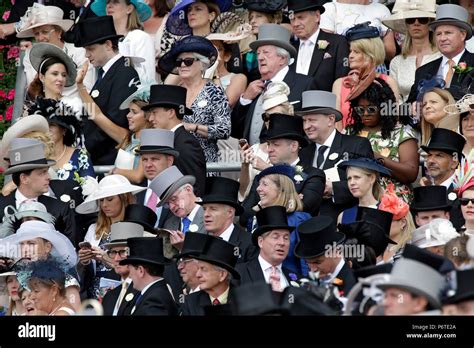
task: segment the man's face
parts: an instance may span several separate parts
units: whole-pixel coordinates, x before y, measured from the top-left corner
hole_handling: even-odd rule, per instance
[[[94,44],[85,47],[86,54],[85,54],[87,59],[88,58],[90,62],[95,68],[102,67],[107,63],[108,59],[107,49],[107,45],[105,44]]]
[[[462,302],[455,304],[451,304],[443,306],[443,314],[446,315],[474,315],[474,300],[472,299],[470,300],[462,301]]]
[[[337,258],[327,257],[323,255],[317,257],[309,259],[306,259],[307,264],[312,272],[319,272],[319,278],[321,279],[329,275],[334,271],[341,259]]]
[[[199,261],[191,258],[185,258],[178,260],[177,264],[178,270],[182,279],[185,284],[194,288],[199,284],[198,280],[196,276],[199,266]]]
[[[142,164],[145,177],[149,180],[152,180],[164,170],[172,165],[174,161],[174,157],[170,155],[154,153],[143,153],[141,157]]]
[[[133,284],[133,287],[137,290],[142,291],[145,286],[143,280],[142,280],[145,273],[144,274],[144,269],[142,266],[130,265],[128,266],[129,270],[129,276],[132,280]]]
[[[40,168],[38,169],[34,169],[29,175],[25,174],[21,174],[19,178],[22,178],[21,183],[22,187],[29,188],[27,189],[35,195],[39,196],[49,191],[50,176],[49,173],[48,168]]]
[[[173,214],[179,218],[183,218],[187,216],[193,209],[195,207],[196,197],[192,191],[192,187],[185,185],[175,191],[169,198],[166,203]]]
[[[20,246],[21,258],[25,258],[32,261],[37,261],[37,260],[46,258],[49,253],[51,252],[52,248],[52,244],[48,241],[42,238],[36,238],[20,242]]]
[[[128,277],[129,271],[129,266],[127,265],[120,265],[119,262],[127,258],[129,252],[129,248],[125,245],[121,245],[123,246],[114,246],[110,248],[107,252],[107,255],[113,260],[114,268],[115,272],[124,278]]]
[[[454,156],[442,151],[434,150],[429,150],[427,156],[425,160],[428,173],[434,180],[443,180],[437,184],[440,184],[447,179],[452,176],[459,163],[458,161],[454,159]]]
[[[287,256],[289,251],[290,243],[290,231],[282,229],[280,230],[273,230],[263,234],[263,235],[258,237],[258,243],[260,250],[260,255],[268,262],[274,266],[281,264]]]
[[[287,60],[283,57],[277,56],[277,50],[276,46],[269,45],[265,45],[257,48],[257,54],[259,66],[259,71],[263,80],[268,80],[274,77],[281,69],[287,65]]]
[[[320,11],[305,11],[299,12],[294,14],[290,16],[291,25],[294,32],[297,37],[301,40],[308,40],[317,30],[319,26],[320,18]]]
[[[173,128],[168,125],[169,124],[170,114],[174,112],[174,110],[173,109],[169,109],[162,107],[157,107],[150,109],[146,116],[153,128],[158,129],[169,129]]]
[[[440,52],[445,56],[449,58],[452,58],[459,54],[465,48],[465,44],[466,32],[461,31],[457,26],[449,25],[439,25],[435,30],[435,37],[437,46]]]
[[[389,288],[385,290],[385,296],[383,301],[384,311],[385,315],[407,315],[416,314],[425,311],[428,303],[426,299],[422,297],[414,297],[408,292],[401,289],[395,288]]]
[[[233,208],[224,204],[214,203],[203,204],[204,216],[204,225],[207,232],[217,236],[221,233],[231,225],[234,217],[235,216]]]
[[[437,218],[445,219],[449,219],[450,215],[449,212],[441,210],[435,210],[433,211],[417,212],[415,216],[416,224],[420,227],[425,225],[429,223],[434,219],[439,219]]]
[[[214,265],[207,262],[202,261],[198,261],[198,270],[196,276],[199,282],[200,289],[204,291],[208,291],[214,288],[220,284],[224,282],[227,277],[228,272],[224,270],[218,270]]]
[[[303,116],[303,126],[305,133],[310,140],[319,144],[323,144],[335,128],[334,121],[335,117],[331,115],[317,114],[311,114]]]
[[[56,27],[52,25],[42,25],[44,26],[37,27],[32,29],[33,34],[37,42],[45,43],[49,43],[58,46],[62,45],[61,38],[60,40],[61,35],[61,31]]]
[[[272,164],[279,163],[288,163],[292,162],[292,155],[297,152],[299,147],[299,142],[287,139],[276,139],[274,140],[268,140],[268,151],[269,159]]]

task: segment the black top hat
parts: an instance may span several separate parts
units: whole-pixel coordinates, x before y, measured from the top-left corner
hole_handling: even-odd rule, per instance
[[[154,232],[157,220],[157,216],[153,210],[148,207],[141,204],[131,204],[126,207],[123,222],[131,222],[136,223],[142,226],[148,232]]]
[[[371,38],[380,37],[380,34],[379,29],[373,26],[370,26],[370,22],[365,22],[356,25],[350,28],[346,31],[345,35],[348,41],[353,41],[363,39]]]
[[[427,250],[418,247],[412,244],[406,244],[402,253],[402,257],[420,262],[432,268],[438,272],[444,274],[454,270],[454,266],[450,260],[445,257],[435,254]]]
[[[202,253],[206,244],[208,234],[193,232],[187,232],[184,239],[183,246],[181,252],[173,256],[178,259],[184,257],[191,257],[195,255],[198,255]]]
[[[336,312],[327,304],[322,301],[320,297],[313,292],[300,287],[287,287],[283,292],[281,299],[282,308],[289,310],[291,316],[328,315],[336,315]]]
[[[363,207],[359,206],[357,209],[356,221],[367,221],[377,225],[388,235],[390,231],[393,218],[393,214],[392,213],[368,207]]]
[[[435,185],[433,186],[421,186],[414,188],[414,198],[412,203],[411,208],[415,213],[419,211],[424,211],[443,210],[448,211],[451,209],[451,205],[448,200],[447,187],[439,185]]]
[[[79,41],[74,43],[76,47],[84,47],[103,42],[107,40],[119,39],[124,35],[117,35],[114,25],[112,16],[100,16],[86,19],[78,22]]]
[[[243,211],[243,207],[239,204],[238,199],[239,183],[236,181],[228,178],[220,177],[207,177],[205,185],[205,193],[201,201],[195,203],[202,205],[208,203],[215,203],[226,204],[236,209],[236,215],[240,215]]]
[[[252,241],[254,245],[258,246],[258,237],[266,232],[279,229],[284,229],[290,232],[296,228],[293,226],[289,226],[288,223],[286,208],[282,206],[271,206],[261,210],[256,213],[257,222],[258,226],[252,234]]]
[[[193,52],[198,53],[208,58],[210,62],[210,67],[214,64],[218,56],[218,51],[214,46],[211,41],[203,37],[190,35],[174,43],[169,51],[160,59],[158,63],[160,68],[164,71],[170,73],[176,74],[176,67],[175,63],[178,57],[181,53],[188,52]]]
[[[345,238],[344,234],[336,231],[332,218],[325,216],[317,216],[305,221],[298,226],[298,232],[299,240],[295,247],[294,254],[301,258],[312,258],[320,256],[328,250],[328,247],[331,247],[335,244],[340,244],[344,242]]]
[[[451,289],[447,294],[448,297],[442,302],[445,304],[454,304],[465,301],[474,299],[474,269],[469,269],[465,270],[460,270],[455,272],[454,285],[455,289]]]
[[[325,9],[323,5],[325,1],[313,0],[288,0],[288,10],[291,14],[291,12],[296,13],[304,11],[317,10],[319,10],[321,14],[325,12]]]
[[[186,107],[186,96],[187,90],[183,87],[179,86],[165,85],[152,85],[150,91],[150,100],[148,104],[141,109],[147,111],[155,107],[166,107],[175,108],[178,118],[182,119],[184,115],[193,115],[193,111]]]
[[[447,129],[439,128],[435,128],[432,133],[428,144],[420,147],[427,152],[431,150],[437,150],[445,152],[449,154],[457,153],[460,160],[466,141],[464,137],[458,133]]]
[[[272,291],[272,289],[270,285],[264,282],[258,282],[256,283],[247,283],[235,288],[230,295],[231,299],[232,307],[234,315],[250,316],[269,315],[274,315],[278,314],[285,315],[289,314],[289,309],[283,309],[280,303],[281,293]]]
[[[379,265],[364,267],[354,270],[354,274],[356,278],[366,278],[373,275],[380,274],[390,274],[393,267],[393,263],[385,263]]]
[[[163,242],[162,238],[157,237],[153,238],[145,237],[136,237],[127,239],[127,244],[130,250],[129,255],[126,259],[120,261],[120,265],[137,264],[142,264],[165,265],[169,264],[170,260],[164,257],[163,252]]]
[[[206,235],[206,240],[203,248],[201,252],[197,255],[193,255],[195,259],[207,262],[223,268],[230,272],[235,279],[239,280],[240,276],[239,272],[234,268],[237,262],[239,253],[236,249],[238,247],[220,238],[210,235]]]
[[[303,124],[303,120],[301,117],[297,117],[284,114],[276,114],[278,113],[270,115],[269,125],[267,135],[267,140],[271,140],[284,138],[298,141],[301,147],[304,147],[308,145],[308,141],[304,135]]]
[[[282,10],[286,6],[287,2],[286,0],[245,0],[244,6],[249,11],[254,11],[264,13],[268,13],[272,14]]]

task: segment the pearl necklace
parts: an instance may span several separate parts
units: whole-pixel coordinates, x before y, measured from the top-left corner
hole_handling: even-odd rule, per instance
[[[62,154],[56,159],[55,158],[56,162],[57,162],[61,160],[65,154],[67,149],[67,147],[65,144],[64,147]]]

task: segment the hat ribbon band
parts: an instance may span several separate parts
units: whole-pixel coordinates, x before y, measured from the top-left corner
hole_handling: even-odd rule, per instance
[[[11,165],[10,167],[14,167],[19,165],[32,164],[48,164],[47,160],[44,158],[42,159],[41,159],[30,161],[22,162]]]

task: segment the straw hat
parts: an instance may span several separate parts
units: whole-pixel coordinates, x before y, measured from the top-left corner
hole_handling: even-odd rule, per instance
[[[406,25],[405,20],[411,18],[436,18],[436,0],[397,0],[394,6],[392,11],[393,15],[390,16],[381,22],[391,29],[398,32],[406,33],[407,29]]]
[[[36,3],[35,2],[31,8],[30,6],[25,14],[21,19],[22,27],[17,34],[17,38],[28,38],[34,36],[32,29],[46,25],[55,25],[61,27],[64,31],[68,31],[74,23],[74,21],[69,19],[63,19],[64,11],[58,7],[54,6],[46,6]]]

